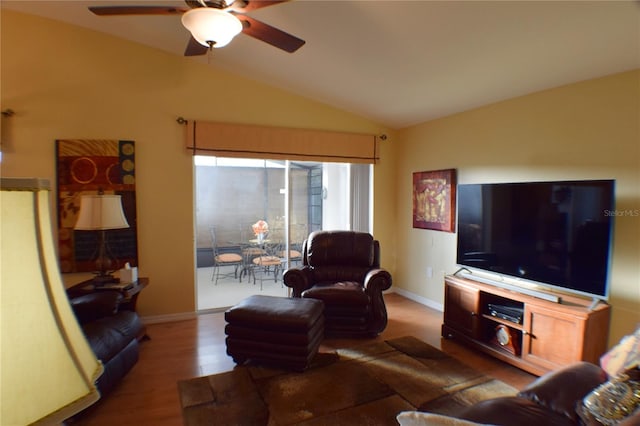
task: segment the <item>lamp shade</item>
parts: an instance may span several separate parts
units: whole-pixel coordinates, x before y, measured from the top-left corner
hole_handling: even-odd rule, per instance
[[[182,24],[188,29],[195,40],[204,46],[209,47],[211,43],[215,49],[226,45],[238,34],[242,31],[243,27],[239,19],[227,12],[217,9],[203,7],[189,10],[182,15]]]
[[[120,195],[83,195],[81,198],[80,212],[76,223],[73,229],[80,230],[100,230],[121,229],[128,228],[129,225],[124,214]]]
[[[36,179],[3,179],[1,181],[0,213],[1,229],[0,276],[1,379],[0,424],[13,425],[37,423],[56,424],[84,409],[100,398],[95,382],[102,372],[102,366],[91,349],[71,309],[59,271],[53,238],[49,208],[48,182]]]

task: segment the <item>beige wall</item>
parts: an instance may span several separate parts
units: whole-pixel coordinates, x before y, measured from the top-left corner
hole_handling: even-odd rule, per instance
[[[372,134],[389,133],[384,127],[363,118],[245,79],[234,76],[192,59],[175,56],[98,33],[35,17],[4,10],[1,15],[1,108],[17,111],[15,116],[3,122],[3,135],[10,136],[13,153],[3,153],[1,173],[4,177],[37,176],[55,181],[54,141],[61,138],[112,139],[135,139],[137,151],[136,164],[140,275],[150,277],[152,283],[139,298],[139,311],[144,316],[169,316],[194,311],[194,203],[192,158],[183,146],[184,128],[176,123],[176,117],[217,121],[331,130]],[[392,162],[387,157],[389,150],[383,147],[380,165],[376,169],[375,181],[390,185],[394,175]],[[382,203],[374,208],[376,216],[393,222],[393,208]],[[380,240],[389,251],[382,263],[391,267],[391,243],[386,242],[390,232],[381,232]]]
[[[458,183],[539,180],[615,178],[616,182],[616,209],[640,211],[640,70],[570,85],[509,100],[405,129],[396,144],[398,161],[397,172],[398,201],[397,208],[398,258],[394,280],[409,292],[439,304],[443,304],[443,275],[455,272],[455,234],[417,229],[413,229],[411,221],[412,197],[412,172],[453,168],[458,169]],[[611,298],[613,310],[610,342],[615,342],[623,335],[632,331],[640,322],[640,217],[625,216],[616,218],[615,227]],[[432,279],[427,279],[426,266],[432,266],[435,273]]]

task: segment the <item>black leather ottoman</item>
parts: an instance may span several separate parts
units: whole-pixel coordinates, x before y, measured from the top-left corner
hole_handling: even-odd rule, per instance
[[[316,354],[324,334],[323,302],[318,300],[254,295],[249,297],[225,312],[226,328],[225,326],[227,352],[238,365],[248,360],[252,360],[297,370],[305,370]]]

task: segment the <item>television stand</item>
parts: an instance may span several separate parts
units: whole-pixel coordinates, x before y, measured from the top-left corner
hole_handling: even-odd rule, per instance
[[[610,306],[605,303],[593,303],[589,300],[569,295],[563,298],[563,303],[557,303],[501,287],[456,276],[445,276],[444,322],[442,326],[442,337],[454,339],[531,373],[541,375],[579,361],[588,361],[597,364],[600,356],[606,351],[609,326]]]

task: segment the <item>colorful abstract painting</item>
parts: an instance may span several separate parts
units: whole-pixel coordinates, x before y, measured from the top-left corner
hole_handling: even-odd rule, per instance
[[[111,259],[115,261],[112,269],[120,269],[128,262],[132,266],[138,266],[137,245],[137,225],[135,180],[135,142],[114,140],[56,140],[57,166],[58,244],[61,272],[90,272],[96,269],[95,261],[97,256],[98,232],[92,231],[75,231],[74,228],[80,208],[81,195],[102,193],[121,195],[123,210],[130,227],[125,229],[107,230],[107,246]]]
[[[417,228],[437,230],[449,232],[454,232],[455,228],[456,184],[456,169],[443,170],[424,172],[417,172],[413,174],[413,227]]]

